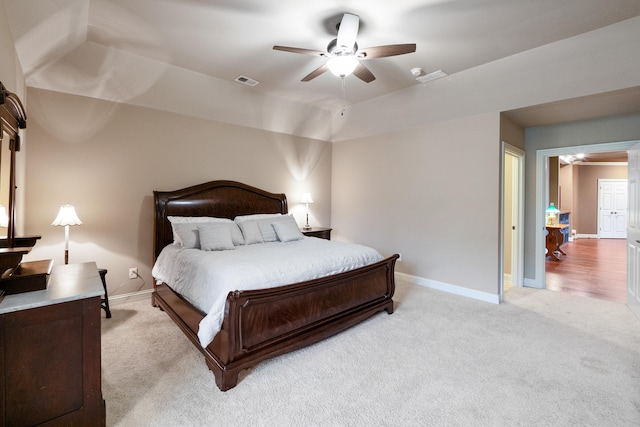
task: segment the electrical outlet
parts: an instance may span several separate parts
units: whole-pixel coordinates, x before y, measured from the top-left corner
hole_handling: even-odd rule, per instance
[[[401,262],[400,261],[402,260],[402,256],[399,252],[398,254],[399,256],[397,261]]]
[[[139,277],[138,272],[138,268],[133,267],[135,268],[129,268],[129,279],[135,279]]]

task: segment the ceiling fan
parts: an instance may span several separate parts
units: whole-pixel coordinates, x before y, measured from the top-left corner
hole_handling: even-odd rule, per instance
[[[376,78],[369,69],[359,62],[365,60],[400,55],[415,52],[417,44],[404,44],[388,45],[359,49],[356,40],[359,27],[359,17],[353,14],[345,13],[337,27],[338,32],[337,37],[328,44],[326,52],[316,50],[283,46],[273,46],[274,50],[317,56],[328,58],[327,62],[304,77],[301,81],[306,82],[315,78],[329,70],[334,74],[342,78],[352,73],[366,83],[372,82]]]

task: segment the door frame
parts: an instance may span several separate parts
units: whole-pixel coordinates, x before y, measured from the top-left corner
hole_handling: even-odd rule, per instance
[[[544,289],[546,286],[545,251],[545,212],[546,196],[548,192],[548,157],[575,154],[576,152],[587,153],[593,153],[619,151],[627,151],[639,142],[636,140],[631,141],[604,143],[536,150],[536,191],[535,214],[535,242],[534,246],[535,272],[535,276],[533,280],[527,280],[527,286]]]
[[[513,179],[514,183],[512,193],[516,193],[512,200],[517,220],[516,231],[512,244],[512,286],[522,287],[524,282],[524,181],[525,151],[502,141],[501,144],[501,180],[500,203],[500,258],[499,291],[499,302],[503,302],[504,298],[504,237],[505,209],[505,158],[507,154],[516,158],[517,165],[517,172]]]

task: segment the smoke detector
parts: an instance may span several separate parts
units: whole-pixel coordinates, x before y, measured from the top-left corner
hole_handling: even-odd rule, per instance
[[[410,70],[412,74],[418,82],[424,83],[443,77],[448,76],[448,74],[441,70],[436,71],[428,74],[426,74],[422,68],[414,68]]]

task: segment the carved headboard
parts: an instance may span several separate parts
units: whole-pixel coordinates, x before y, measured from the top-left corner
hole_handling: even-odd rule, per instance
[[[154,235],[154,260],[156,259],[164,247],[173,242],[173,232],[167,216],[212,216],[232,219],[239,215],[245,215],[259,213],[275,213],[288,214],[286,194],[271,193],[239,182],[220,180],[197,185],[173,191],[154,191],[155,210]]]

